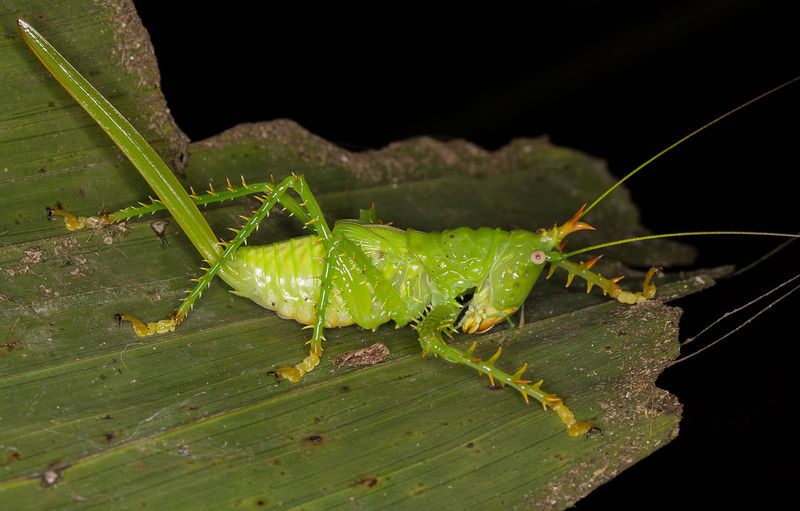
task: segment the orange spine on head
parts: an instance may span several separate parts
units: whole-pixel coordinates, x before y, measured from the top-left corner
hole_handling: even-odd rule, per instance
[[[562,227],[555,226],[554,230],[556,231],[556,238],[560,240],[572,233],[581,230],[596,230],[591,225],[579,221],[586,207],[585,203],[573,217],[566,221]]]

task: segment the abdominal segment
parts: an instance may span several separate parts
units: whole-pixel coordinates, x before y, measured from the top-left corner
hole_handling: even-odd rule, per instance
[[[274,311],[283,318],[294,319],[305,324],[312,324],[316,316],[325,250],[318,237],[311,235],[265,246],[247,247],[240,247],[229,266],[238,273],[241,279],[241,286],[234,290],[235,294],[248,298],[266,308]],[[334,290],[330,294],[325,316],[325,327],[349,326],[353,321],[341,296],[335,289],[334,283]]]

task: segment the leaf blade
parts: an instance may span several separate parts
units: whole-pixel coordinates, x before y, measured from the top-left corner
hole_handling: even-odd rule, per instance
[[[457,484],[459,494],[479,499],[499,491],[510,504],[552,497],[553,483],[563,490],[558,497],[564,506],[674,433],[678,410],[651,385],[658,368],[677,348],[661,335],[675,320],[673,312],[625,308],[579,290],[563,292],[559,281],[539,283],[525,308],[529,324],[519,331],[499,330],[480,338],[487,353],[504,343],[503,368],[533,362],[530,373],[545,377],[545,388],[566,398],[580,418],[590,418],[620,441],[568,439],[555,415],[525,405],[513,392],[491,392],[469,371],[419,357],[413,330],[382,328],[373,334],[350,328],[329,332],[325,364],[336,354],[380,339],[394,355],[379,367],[332,372],[329,365],[316,370],[300,386],[275,386],[267,369],[299,360],[306,334],[297,326],[229,294],[222,284],[214,285],[178,332],[142,341],[113,323],[113,313],[125,310],[160,318],[177,302],[199,262],[187,240],[175,228],[167,232],[173,247],[162,250],[144,221],[130,223],[131,233],[88,233],[70,235],[44,221],[42,203],[71,193],[72,206],[91,209],[112,199],[118,207],[147,194],[137,177],[90,123],[71,113],[58,129],[64,146],[82,149],[60,161],[47,139],[20,160],[20,180],[2,183],[0,193],[23,223],[7,226],[0,255],[5,296],[13,297],[0,314],[12,328],[0,357],[0,387],[11,398],[0,407],[6,476],[0,484],[5,502],[77,506],[86,499],[103,506],[111,499],[188,508],[269,498],[248,488],[257,482],[287,502],[322,507],[350,504],[350,497],[376,504],[386,492],[395,504],[444,503],[453,498],[447,483],[418,486],[418,477],[429,476]],[[463,142],[443,144],[423,138],[364,155],[341,150],[288,122],[246,126],[192,146],[187,185],[224,181],[233,167],[250,181],[264,180],[264,169],[305,172],[331,220],[351,216],[377,198],[379,217],[426,231],[461,225],[534,228],[570,217],[581,201],[605,188],[611,179],[597,160],[538,141],[520,140],[493,154]],[[619,198],[600,219],[606,233],[640,231],[633,206]],[[215,230],[232,225],[248,206],[239,204],[206,210]],[[298,232],[288,219],[276,218],[263,227],[260,242],[277,241]],[[645,322],[638,314],[653,314],[649,337],[624,347],[617,332]],[[15,125],[18,134],[33,134],[72,107],[35,113],[28,127]],[[543,458],[555,461],[536,474],[518,470],[520,464]],[[60,480],[47,490],[34,475],[59,470]],[[324,489],[306,495],[298,489],[309,476]],[[642,356],[651,360],[638,381],[629,376]],[[640,388],[644,393],[619,404],[618,391]],[[648,403],[665,401],[663,413],[646,417]],[[38,98],[19,105],[20,112],[36,110]],[[327,468],[346,459],[348,469],[339,474]],[[38,161],[55,163],[41,176],[36,167]],[[325,422],[316,422],[315,407],[325,406]],[[136,90],[134,78],[117,87]],[[406,456],[405,463],[386,464],[386,460]],[[23,191],[30,188],[48,191],[43,196]],[[237,440],[241,445],[232,454],[225,450]],[[633,256],[620,251],[620,260],[631,262]],[[671,260],[687,256],[676,248]],[[587,455],[608,465],[586,462]],[[114,82],[102,72],[96,80]]]

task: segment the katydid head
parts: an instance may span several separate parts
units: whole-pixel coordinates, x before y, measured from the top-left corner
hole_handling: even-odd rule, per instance
[[[556,225],[551,229],[541,229],[536,232],[516,230],[510,232],[507,239],[499,245],[486,278],[476,290],[461,324],[463,331],[470,333],[482,333],[517,311],[527,297],[541,274],[546,262],[559,257],[564,238],[569,234],[580,230],[593,229],[590,225],[579,221],[584,208],[581,208],[575,215],[561,226]]]

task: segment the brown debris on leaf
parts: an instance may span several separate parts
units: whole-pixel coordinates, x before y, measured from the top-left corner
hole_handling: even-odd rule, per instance
[[[350,366],[374,365],[384,360],[389,356],[390,352],[384,343],[375,343],[367,347],[343,353],[335,357],[331,362],[338,368]]]

